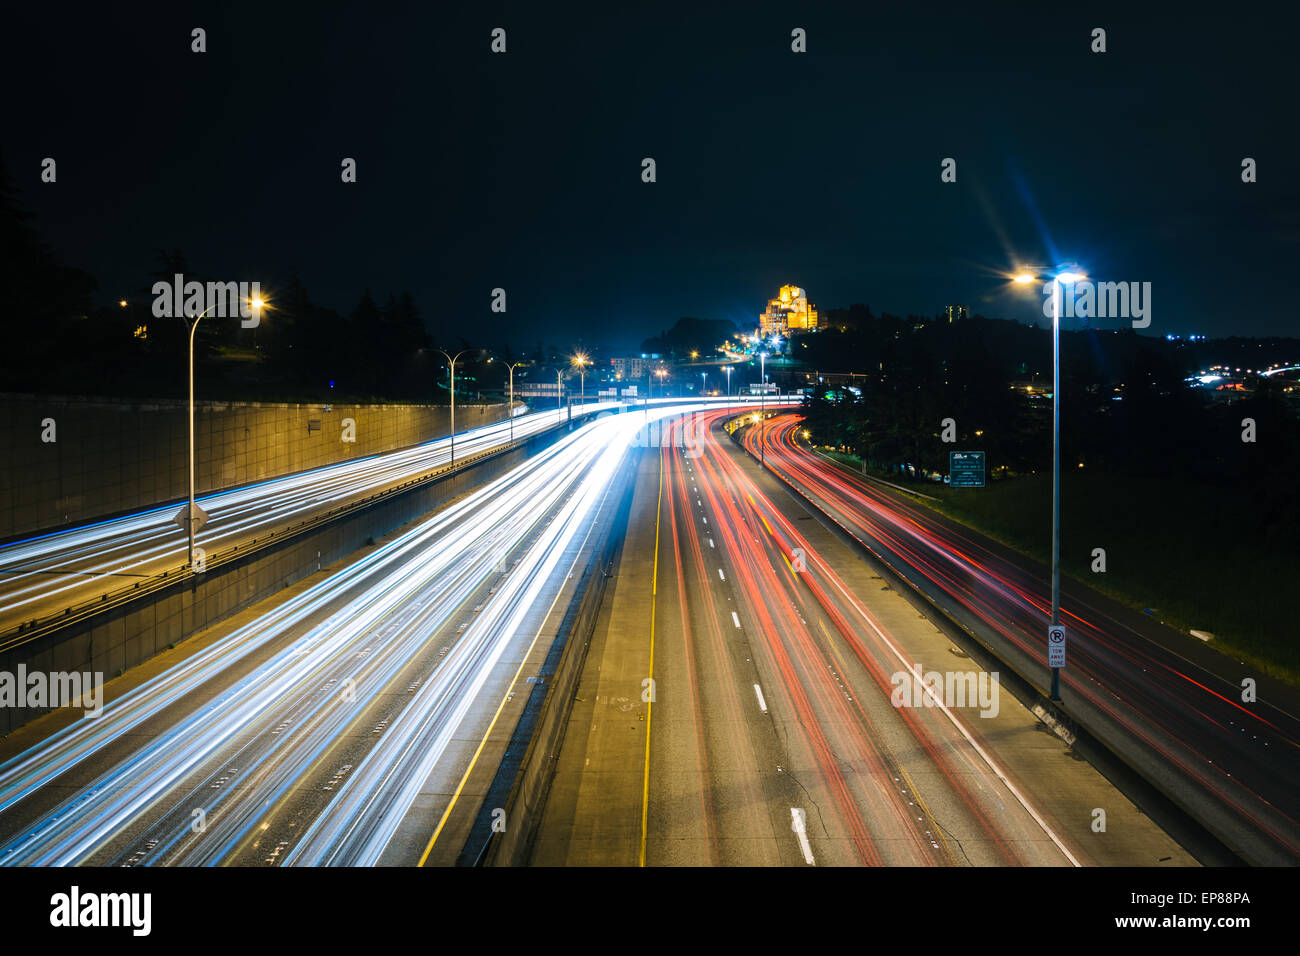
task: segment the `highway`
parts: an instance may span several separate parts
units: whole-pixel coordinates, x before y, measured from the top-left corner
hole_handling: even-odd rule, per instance
[[[601,635],[593,641],[533,860],[539,865],[887,865],[920,866],[985,865],[1191,864],[1193,860],[1088,765],[1069,757],[1065,743],[1041,731],[1039,720],[997,687],[927,620],[731,443],[718,426],[732,414],[712,411],[665,424],[663,446],[642,456],[629,531]],[[901,706],[894,699],[898,676],[919,677],[933,668],[967,674],[991,690],[996,706],[932,695]],[[1091,831],[1092,809],[1108,807],[1115,836]]]
[[[1270,700],[1242,702],[1240,677],[1257,676],[1252,670],[1169,633],[1076,582],[1064,582],[1061,615],[1069,636],[1067,667],[1061,672],[1064,708],[1209,828],[1233,851],[1255,864],[1295,865],[1300,854],[1300,720]],[[861,478],[805,446],[798,438],[798,416],[780,415],[746,431],[745,447],[757,457],[763,444],[767,466],[814,502],[832,520],[858,538],[1021,673],[1031,676],[1045,690],[1045,646],[1050,597],[1046,574],[1025,570],[1017,555],[879,483]]]
[[[272,607],[241,619],[179,661],[121,694],[110,688],[102,716],[77,720],[0,765],[0,863],[7,865],[344,865],[411,864],[420,860],[466,769],[499,704],[513,696],[525,658],[551,641],[575,570],[581,568],[593,522],[608,504],[629,449],[647,423],[681,413],[681,404],[601,418],[572,432],[524,462]],[[478,807],[466,798],[459,812],[472,816]]]
[[[163,576],[187,573],[187,541],[185,531],[173,519],[184,502],[173,502],[144,512],[12,542],[0,547],[0,650],[22,637],[17,626],[61,614],[66,609],[132,590],[138,584],[157,581]],[[260,540],[353,505],[379,494],[432,476],[451,463],[450,438],[443,438],[406,449],[287,476],[195,499],[210,519],[195,535],[195,545],[211,555],[246,548]],[[510,423],[502,422],[457,434],[455,451],[457,462],[510,443]],[[517,416],[512,430],[515,442],[569,420],[561,409]],[[595,415],[620,407],[615,403],[589,403],[573,416]]]

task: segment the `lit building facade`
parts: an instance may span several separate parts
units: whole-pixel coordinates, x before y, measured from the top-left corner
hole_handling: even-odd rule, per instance
[[[659,353],[644,353],[638,357],[614,357],[610,361],[615,380],[633,381],[641,379],[663,364]]]
[[[816,309],[809,301],[805,289],[791,285],[785,285],[780,288],[778,296],[768,301],[767,308],[760,316],[759,333],[761,337],[776,334],[783,335],[816,330],[819,326],[819,314]]]

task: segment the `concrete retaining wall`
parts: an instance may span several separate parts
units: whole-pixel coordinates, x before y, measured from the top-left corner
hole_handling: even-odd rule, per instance
[[[184,401],[142,401],[0,394],[0,540],[138,510],[188,496],[188,410]],[[421,405],[326,405],[199,402],[195,412],[195,453],[196,493],[204,494],[414,445],[450,434],[449,407]],[[457,431],[505,420],[506,405],[457,405]],[[355,443],[342,442],[343,419],[355,421]]]

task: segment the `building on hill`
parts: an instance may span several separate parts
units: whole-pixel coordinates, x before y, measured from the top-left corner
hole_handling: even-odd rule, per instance
[[[820,317],[818,311],[810,302],[804,289],[791,285],[785,285],[780,288],[778,296],[768,301],[766,310],[759,316],[758,337],[815,331],[819,328]]]

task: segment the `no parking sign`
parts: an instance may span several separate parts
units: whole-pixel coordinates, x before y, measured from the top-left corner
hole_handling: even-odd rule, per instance
[[[1066,637],[1064,625],[1053,625],[1048,627],[1048,666],[1054,669],[1066,667]]]

